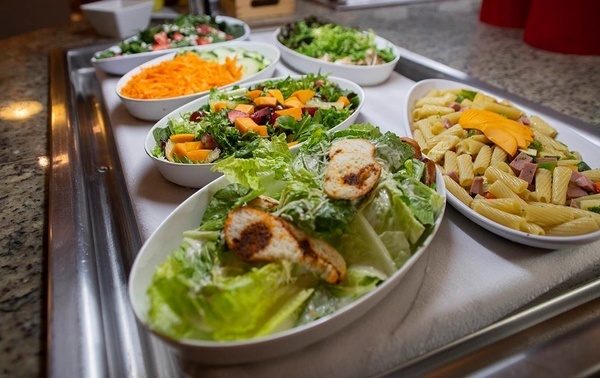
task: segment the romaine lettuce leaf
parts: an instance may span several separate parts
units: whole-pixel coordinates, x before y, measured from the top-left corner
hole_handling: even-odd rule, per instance
[[[214,340],[237,340],[258,337],[306,323],[330,314],[368,292],[395,273],[407,260],[431,227],[443,204],[443,197],[420,181],[425,165],[412,157],[412,147],[392,133],[382,133],[374,125],[364,124],[333,133],[314,130],[309,140],[293,158],[290,153],[284,135],[257,142],[250,158],[230,157],[215,164],[215,169],[225,174],[232,183],[216,193],[207,208],[198,229],[185,232],[182,244],[158,269],[148,290],[151,306],[149,315],[151,326],[159,332],[175,338],[190,338]],[[280,201],[273,214],[290,221],[310,234],[328,242],[342,254],[347,266],[346,278],[339,284],[327,284],[298,264],[284,261],[265,263],[247,263],[229,250],[220,236],[229,211],[250,201],[262,193]],[[332,200],[323,191],[323,178],[328,165],[330,145],[335,138],[362,138],[372,141],[376,148],[376,157],[383,167],[379,183],[366,197],[352,200]]]

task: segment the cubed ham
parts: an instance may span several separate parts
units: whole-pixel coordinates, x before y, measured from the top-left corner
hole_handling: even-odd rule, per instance
[[[573,185],[569,185],[567,191],[567,199],[577,198],[588,195],[588,193],[584,190],[578,186]]]
[[[473,180],[472,184],[470,188],[470,193],[475,194],[484,195],[483,182],[483,178],[482,176],[478,176],[473,179]]]
[[[456,182],[459,183],[459,178],[456,172],[452,171],[451,172],[447,172],[446,175]]]
[[[522,166],[518,177],[526,182],[531,185],[535,176],[535,174],[538,165],[534,163],[529,162],[525,162]]]
[[[442,124],[444,128],[448,129],[452,127],[453,127],[453,125],[451,121],[447,118],[443,118],[442,120]]]
[[[593,192],[594,190],[594,185],[592,181],[587,177],[579,172],[573,171],[571,175],[570,182],[575,185],[589,192]]]
[[[461,110],[461,106],[460,103],[456,102],[453,102],[448,105],[448,106],[452,108],[456,111],[460,111]]]
[[[524,164],[526,163],[530,163],[534,160],[533,159],[532,157],[523,152],[521,152],[511,161],[510,166],[516,175],[520,174]]]
[[[521,116],[520,118],[519,116],[518,122],[519,122],[525,125],[530,125],[530,123],[531,123],[529,118],[525,116]]]

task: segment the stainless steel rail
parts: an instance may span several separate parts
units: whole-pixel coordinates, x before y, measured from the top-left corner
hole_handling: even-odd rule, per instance
[[[139,330],[128,302],[127,291],[127,276],[134,257],[141,245],[139,233],[130,203],[112,133],[103,110],[101,93],[94,76],[94,71],[89,65],[89,57],[54,50],[50,55],[51,165],[49,181],[48,284],[48,376],[56,377],[152,376],[157,369],[152,364],[145,333]]]

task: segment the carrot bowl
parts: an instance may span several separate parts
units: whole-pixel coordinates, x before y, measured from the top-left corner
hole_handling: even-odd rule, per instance
[[[125,74],[117,83],[116,92],[127,109],[134,117],[148,121],[157,121],[174,110],[208,93],[212,87],[221,88],[254,80],[265,79],[271,77],[280,58],[280,54],[278,49],[266,43],[242,41],[244,42],[227,42],[208,45],[183,48],[140,65]]]

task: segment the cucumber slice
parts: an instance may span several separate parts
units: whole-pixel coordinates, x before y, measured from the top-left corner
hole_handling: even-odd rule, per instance
[[[245,76],[254,74],[258,72],[263,68],[264,68],[262,62],[252,58],[244,57],[245,58],[238,59],[238,63],[242,65],[243,67],[243,75]]]

